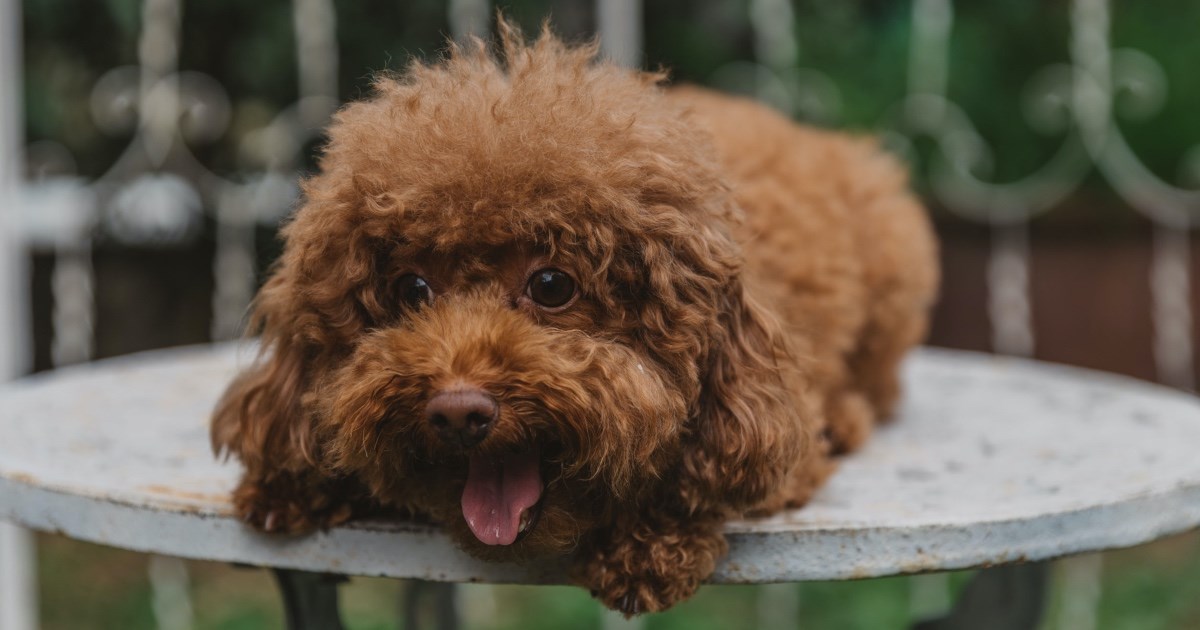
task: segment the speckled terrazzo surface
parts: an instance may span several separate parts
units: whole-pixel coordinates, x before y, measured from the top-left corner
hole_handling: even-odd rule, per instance
[[[1117,377],[1024,361],[940,350],[922,350],[909,359],[905,372],[907,395],[897,420],[880,430],[863,450],[846,459],[835,476],[807,508],[765,519],[730,523],[731,552],[713,581],[740,582],[849,578],[976,566],[1136,544],[1200,525],[1200,403],[1194,397]],[[0,517],[102,544],[183,556],[359,574],[507,582],[556,582],[562,577],[560,564],[511,565],[482,563],[458,551],[434,526],[370,521],[301,539],[256,535],[231,516],[226,496],[239,474],[236,462],[217,462],[209,450],[206,423],[217,396],[238,366],[250,362],[254,348],[228,345],[159,351],[64,370],[0,386]]]

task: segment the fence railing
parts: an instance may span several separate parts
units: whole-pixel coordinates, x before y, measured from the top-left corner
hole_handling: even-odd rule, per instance
[[[28,287],[26,259],[16,211],[19,179],[22,170],[21,149],[22,142],[21,89],[10,89],[21,84],[21,59],[20,14],[18,0],[0,0],[0,85],[9,88],[0,90],[0,383],[14,378],[27,371],[31,345],[27,310],[21,297]],[[36,600],[34,579],[35,557],[31,534],[7,523],[0,522],[0,629],[31,630],[36,626]]]

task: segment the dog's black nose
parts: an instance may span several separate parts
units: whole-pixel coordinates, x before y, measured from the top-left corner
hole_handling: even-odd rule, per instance
[[[430,399],[426,406],[425,417],[447,442],[465,447],[471,447],[482,441],[487,435],[498,413],[498,406],[494,398],[481,390],[472,388],[440,392]]]

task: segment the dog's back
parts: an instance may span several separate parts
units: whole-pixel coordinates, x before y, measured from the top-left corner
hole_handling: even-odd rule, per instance
[[[672,90],[672,96],[712,138],[716,153],[746,219],[737,234],[746,254],[747,276],[760,301],[772,309],[789,331],[795,353],[803,359],[810,386],[822,404],[831,453],[853,450],[867,437],[875,421],[890,415],[898,394],[898,365],[905,352],[923,338],[938,282],[936,247],[930,223],[922,207],[909,191],[906,172],[872,140],[800,126],[772,110],[751,101],[690,87]],[[812,481],[791,488],[791,503],[804,500]]]

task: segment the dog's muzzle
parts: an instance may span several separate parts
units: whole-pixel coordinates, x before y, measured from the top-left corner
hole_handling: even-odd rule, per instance
[[[539,468],[540,460],[536,453],[495,455],[472,451],[468,465],[468,472],[461,500],[463,515],[470,529],[481,542],[488,545],[508,545],[513,543],[532,526],[538,513],[537,507],[544,488]],[[487,437],[498,416],[499,408],[496,399],[477,387],[462,387],[438,392],[427,403],[424,416],[447,444],[467,450],[479,444]]]

